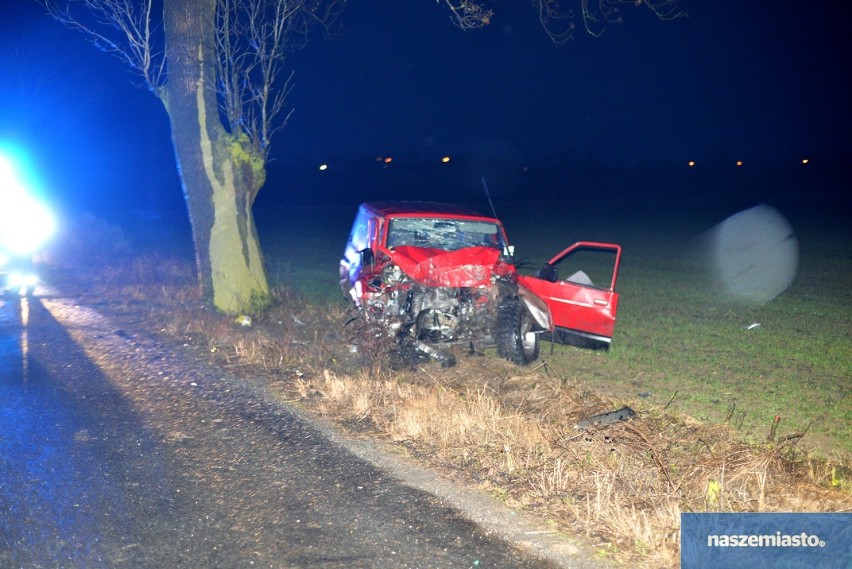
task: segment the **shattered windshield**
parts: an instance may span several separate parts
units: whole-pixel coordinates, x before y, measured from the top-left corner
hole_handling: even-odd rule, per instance
[[[469,247],[483,246],[502,250],[503,245],[501,233],[497,224],[492,222],[468,220],[433,218],[396,218],[390,220],[387,238],[387,247],[391,248],[405,245],[441,249],[447,251],[453,251]]]

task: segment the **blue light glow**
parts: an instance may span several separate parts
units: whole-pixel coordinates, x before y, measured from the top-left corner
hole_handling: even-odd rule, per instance
[[[10,255],[23,256],[31,255],[44,245],[54,234],[56,227],[55,219],[48,209],[37,199],[23,182],[12,160],[6,156],[0,154],[0,247]]]

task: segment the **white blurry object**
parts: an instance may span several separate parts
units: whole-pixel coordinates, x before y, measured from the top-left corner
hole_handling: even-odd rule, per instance
[[[798,243],[791,225],[777,210],[767,205],[760,205],[731,216],[713,229],[710,233],[714,264],[716,273],[727,293],[739,299],[759,303],[769,302],[789,287],[795,276],[798,264]]]

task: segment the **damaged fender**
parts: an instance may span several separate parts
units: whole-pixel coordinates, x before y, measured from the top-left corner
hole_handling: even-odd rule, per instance
[[[518,295],[521,299],[538,326],[543,330],[552,332],[554,328],[553,321],[548,305],[540,298],[520,283],[518,286]]]

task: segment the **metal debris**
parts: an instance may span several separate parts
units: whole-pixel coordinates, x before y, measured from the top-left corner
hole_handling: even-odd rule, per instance
[[[593,416],[581,421],[574,427],[579,430],[586,430],[592,427],[605,427],[614,424],[627,421],[636,417],[636,413],[627,405],[617,410]]]

